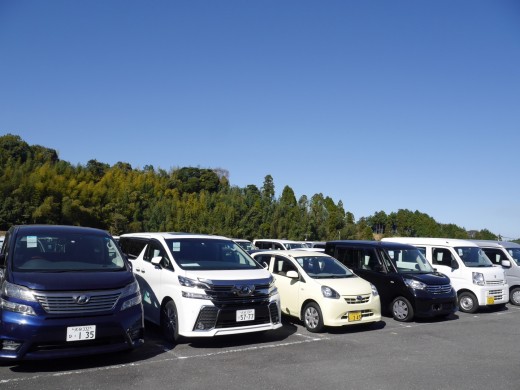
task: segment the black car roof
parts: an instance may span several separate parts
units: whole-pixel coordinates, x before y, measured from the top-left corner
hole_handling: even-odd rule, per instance
[[[55,233],[59,232],[74,233],[84,233],[104,235],[108,235],[108,232],[104,230],[95,228],[76,226],[60,225],[31,224],[33,225],[18,225],[13,228],[19,233],[30,233],[37,232],[40,234]]]
[[[415,247],[411,245],[402,243],[390,242],[386,241],[352,240],[336,240],[332,241],[328,241],[326,244],[327,247],[334,246],[340,246],[342,245],[346,246],[350,246],[370,248],[398,249],[415,249]]]

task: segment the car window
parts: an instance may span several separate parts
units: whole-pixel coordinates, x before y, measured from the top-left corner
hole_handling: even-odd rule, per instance
[[[160,265],[164,268],[168,269],[173,270],[173,266],[164,248],[160,242],[151,241],[143,258],[146,262],[151,262],[153,258],[157,257],[161,257]]]
[[[274,264],[273,273],[274,274],[282,276],[286,276],[287,272],[292,270],[298,272],[296,266],[289,260],[285,258],[278,256],[276,256],[274,260]]]

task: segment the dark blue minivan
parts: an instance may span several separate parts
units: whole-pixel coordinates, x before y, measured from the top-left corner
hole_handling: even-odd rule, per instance
[[[134,349],[144,343],[144,322],[140,291],[128,261],[110,235],[102,230],[82,227],[43,225],[13,226],[7,233],[0,254],[0,359],[27,360],[78,356]]]

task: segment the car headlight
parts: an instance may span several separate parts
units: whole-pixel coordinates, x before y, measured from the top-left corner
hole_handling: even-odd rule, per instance
[[[196,280],[184,277],[179,275],[178,278],[179,282],[181,286],[194,288],[206,289],[210,289],[209,283],[205,283],[199,280]]]
[[[37,301],[33,294],[32,290],[28,289],[27,287],[21,286],[4,281],[2,288],[2,295],[9,298],[12,298],[28,302],[35,302]],[[28,315],[36,315],[33,307],[22,303],[13,302],[2,298],[0,298],[0,307],[4,310],[15,312]]]
[[[483,274],[479,272],[472,272],[473,283],[480,286],[484,286],[485,284],[485,282]]]
[[[321,290],[324,297],[327,298],[339,299],[340,297],[339,293],[337,292],[333,289],[327,286],[321,286]]]
[[[426,284],[422,282],[412,279],[406,279],[405,277],[404,282],[409,288],[411,288],[417,290],[425,290],[426,288]]]
[[[376,285],[370,284],[371,285],[372,293],[373,296],[378,296],[379,294],[377,288],[374,286]]]
[[[140,293],[140,289],[138,284],[136,280],[130,284],[126,286],[123,290],[121,294],[121,299],[128,297],[132,295],[137,294],[136,296],[127,300],[122,304],[121,311],[140,304],[142,302],[142,298]]]
[[[180,284],[184,287],[201,289],[205,290],[210,288],[209,284],[201,281],[188,278],[179,275],[178,278]],[[181,291],[181,293],[183,298],[201,299],[210,300],[212,297],[202,292]]]

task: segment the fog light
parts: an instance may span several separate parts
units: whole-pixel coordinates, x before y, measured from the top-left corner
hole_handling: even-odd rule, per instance
[[[197,325],[197,329],[200,330],[204,330],[205,328],[204,324],[202,322],[198,322]]]
[[[3,340],[1,344],[1,349],[5,351],[17,351],[20,347],[22,344],[23,343],[12,340]]]

